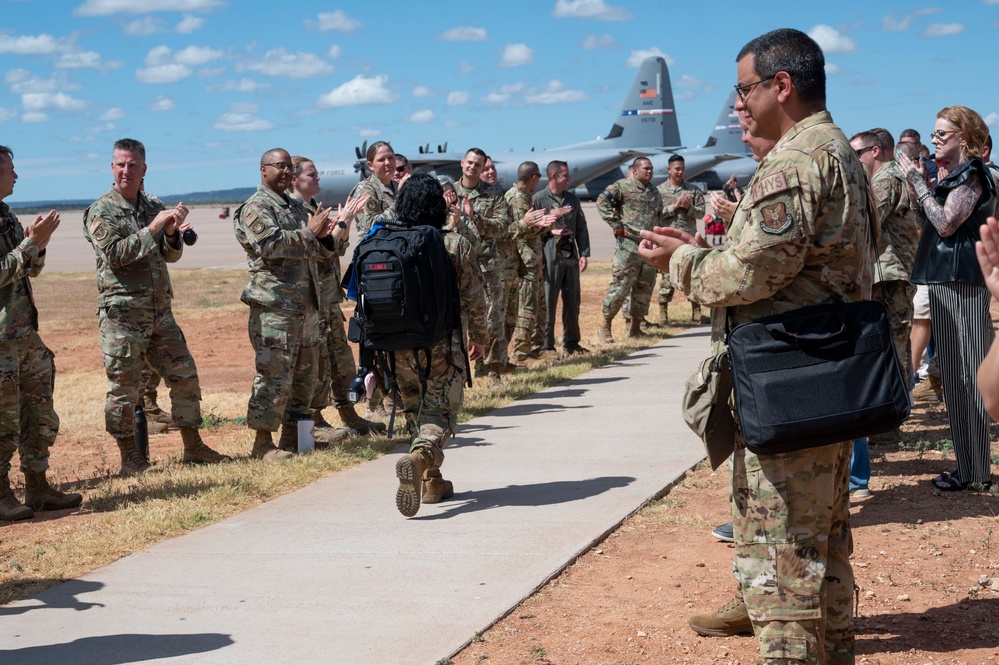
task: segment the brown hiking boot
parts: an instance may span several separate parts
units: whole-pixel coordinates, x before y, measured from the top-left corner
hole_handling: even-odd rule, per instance
[[[386,432],[387,428],[385,423],[365,419],[357,414],[353,405],[345,405],[347,406],[337,407],[337,411],[344,426],[355,431],[361,435],[366,435],[374,433],[379,434]],[[315,425],[319,426],[318,421]]]
[[[423,489],[422,504],[435,504],[453,497],[454,493],[453,482],[443,479],[439,469],[428,469],[426,473],[426,477],[423,483]]]
[[[147,424],[147,431],[151,434],[159,434],[169,431],[175,427],[172,416],[164,411],[159,407],[154,399],[150,400],[147,396],[144,400],[145,404],[144,408]]]
[[[743,634],[753,634],[753,627],[740,589],[729,602],[714,611],[689,617],[688,624],[692,630],[703,636],[712,637],[725,637]]]
[[[78,507],[82,502],[82,495],[78,493],[63,493],[52,487],[47,481],[45,472],[37,473],[26,472],[25,477],[26,483],[25,504],[37,511],[52,510],[60,510]]]
[[[265,430],[255,430],[256,434],[252,449],[250,455],[253,458],[268,461],[278,461],[292,458],[293,454],[275,447],[272,441],[271,433]]]
[[[614,343],[611,330],[612,318],[605,317],[601,325],[597,332],[600,343],[605,344],[610,344]]]
[[[630,327],[628,335],[629,338],[641,338],[648,337],[647,333],[643,332],[641,328],[642,319],[635,318],[630,320]]]
[[[416,516],[421,503],[423,486],[423,478],[429,465],[428,460],[429,455],[420,448],[402,457],[396,462],[396,475],[399,481],[399,486],[396,493],[396,505],[401,514],[407,517]]]
[[[9,482],[9,477],[6,473],[0,476],[0,520],[7,521],[14,521],[32,518],[34,516],[34,512],[30,506],[25,505],[18,501],[11,488]]]
[[[942,385],[939,379],[935,379],[928,377],[911,391],[914,400],[923,401],[934,403],[940,402],[943,398],[943,392]]]
[[[120,452],[121,464],[119,474],[122,477],[128,477],[144,473],[150,470],[152,466],[138,451],[135,446],[135,441],[131,438],[117,438],[116,443]]]
[[[335,445],[343,443],[358,436],[358,431],[345,427],[316,427],[314,430],[314,445],[317,450],[323,450]]]
[[[659,303],[659,308],[660,326],[667,326],[669,322],[668,315],[668,303]]]
[[[183,463],[207,464],[231,461],[231,457],[217,452],[206,445],[201,438],[198,429],[192,426],[179,428],[182,437],[184,450],[183,455]]]

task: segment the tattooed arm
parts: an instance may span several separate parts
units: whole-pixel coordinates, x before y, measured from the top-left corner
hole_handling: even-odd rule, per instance
[[[941,237],[947,237],[953,235],[973,211],[984,189],[976,173],[972,173],[968,180],[951,191],[943,205],[939,204],[933,196],[926,196],[930,191],[923,172],[918,165],[902,154],[897,156],[897,163],[905,178],[910,190],[910,197],[915,196],[912,200],[919,209],[918,199],[922,197],[922,212]]]

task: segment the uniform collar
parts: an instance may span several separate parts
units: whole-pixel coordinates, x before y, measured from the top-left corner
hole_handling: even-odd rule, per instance
[[[831,115],[827,110],[823,110],[810,115],[800,121],[790,128],[776,143],[770,154],[776,153],[786,144],[792,140],[800,133],[807,129],[811,128],[820,124],[832,124],[833,122]]]
[[[261,184],[257,188],[258,193],[262,193],[276,204],[285,207],[290,206],[291,201],[287,194],[278,194],[265,185]]]

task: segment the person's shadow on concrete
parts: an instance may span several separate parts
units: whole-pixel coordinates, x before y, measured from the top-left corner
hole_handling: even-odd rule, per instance
[[[233,645],[234,641],[230,636],[216,633],[196,634],[121,634],[82,638],[65,643],[10,649],[0,649],[0,663],[16,663],[20,665],[48,665],[63,664],[86,665],[115,665],[163,659],[212,651]]]
[[[513,485],[491,489],[474,491],[456,492],[453,498],[440,505],[443,510],[438,514],[418,516],[412,519],[423,520],[445,519],[458,515],[500,507],[521,506],[533,507],[565,503],[592,497],[613,489],[627,486],[637,479],[630,477],[612,476],[587,479],[558,481],[526,485]]]
[[[36,579],[27,581],[21,580],[0,585],[0,591],[6,596],[6,590],[24,586],[28,583],[45,588],[30,599],[39,603],[34,605],[6,606],[0,607],[0,617],[24,614],[30,611],[46,609],[72,609],[76,611],[83,611],[96,607],[105,607],[100,603],[84,602],[77,600],[76,596],[100,590],[104,585],[99,582],[76,580],[65,581],[54,579]]]

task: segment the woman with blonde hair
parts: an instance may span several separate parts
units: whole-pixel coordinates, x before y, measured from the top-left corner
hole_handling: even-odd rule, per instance
[[[970,486],[987,488],[991,486],[991,466],[989,436],[989,418],[977,387],[977,372],[995,335],[989,310],[991,298],[978,263],[975,248],[981,226],[992,213],[995,199],[995,187],[987,168],[979,156],[990,132],[978,113],[964,106],[949,106],[938,112],[931,140],[935,147],[939,175],[935,191],[929,189],[923,167],[902,153],[895,157],[925,222],[911,273],[911,282],[928,285],[933,332],[940,363],[944,394],[958,469],[942,473],[931,481],[939,491],[960,491]]]

